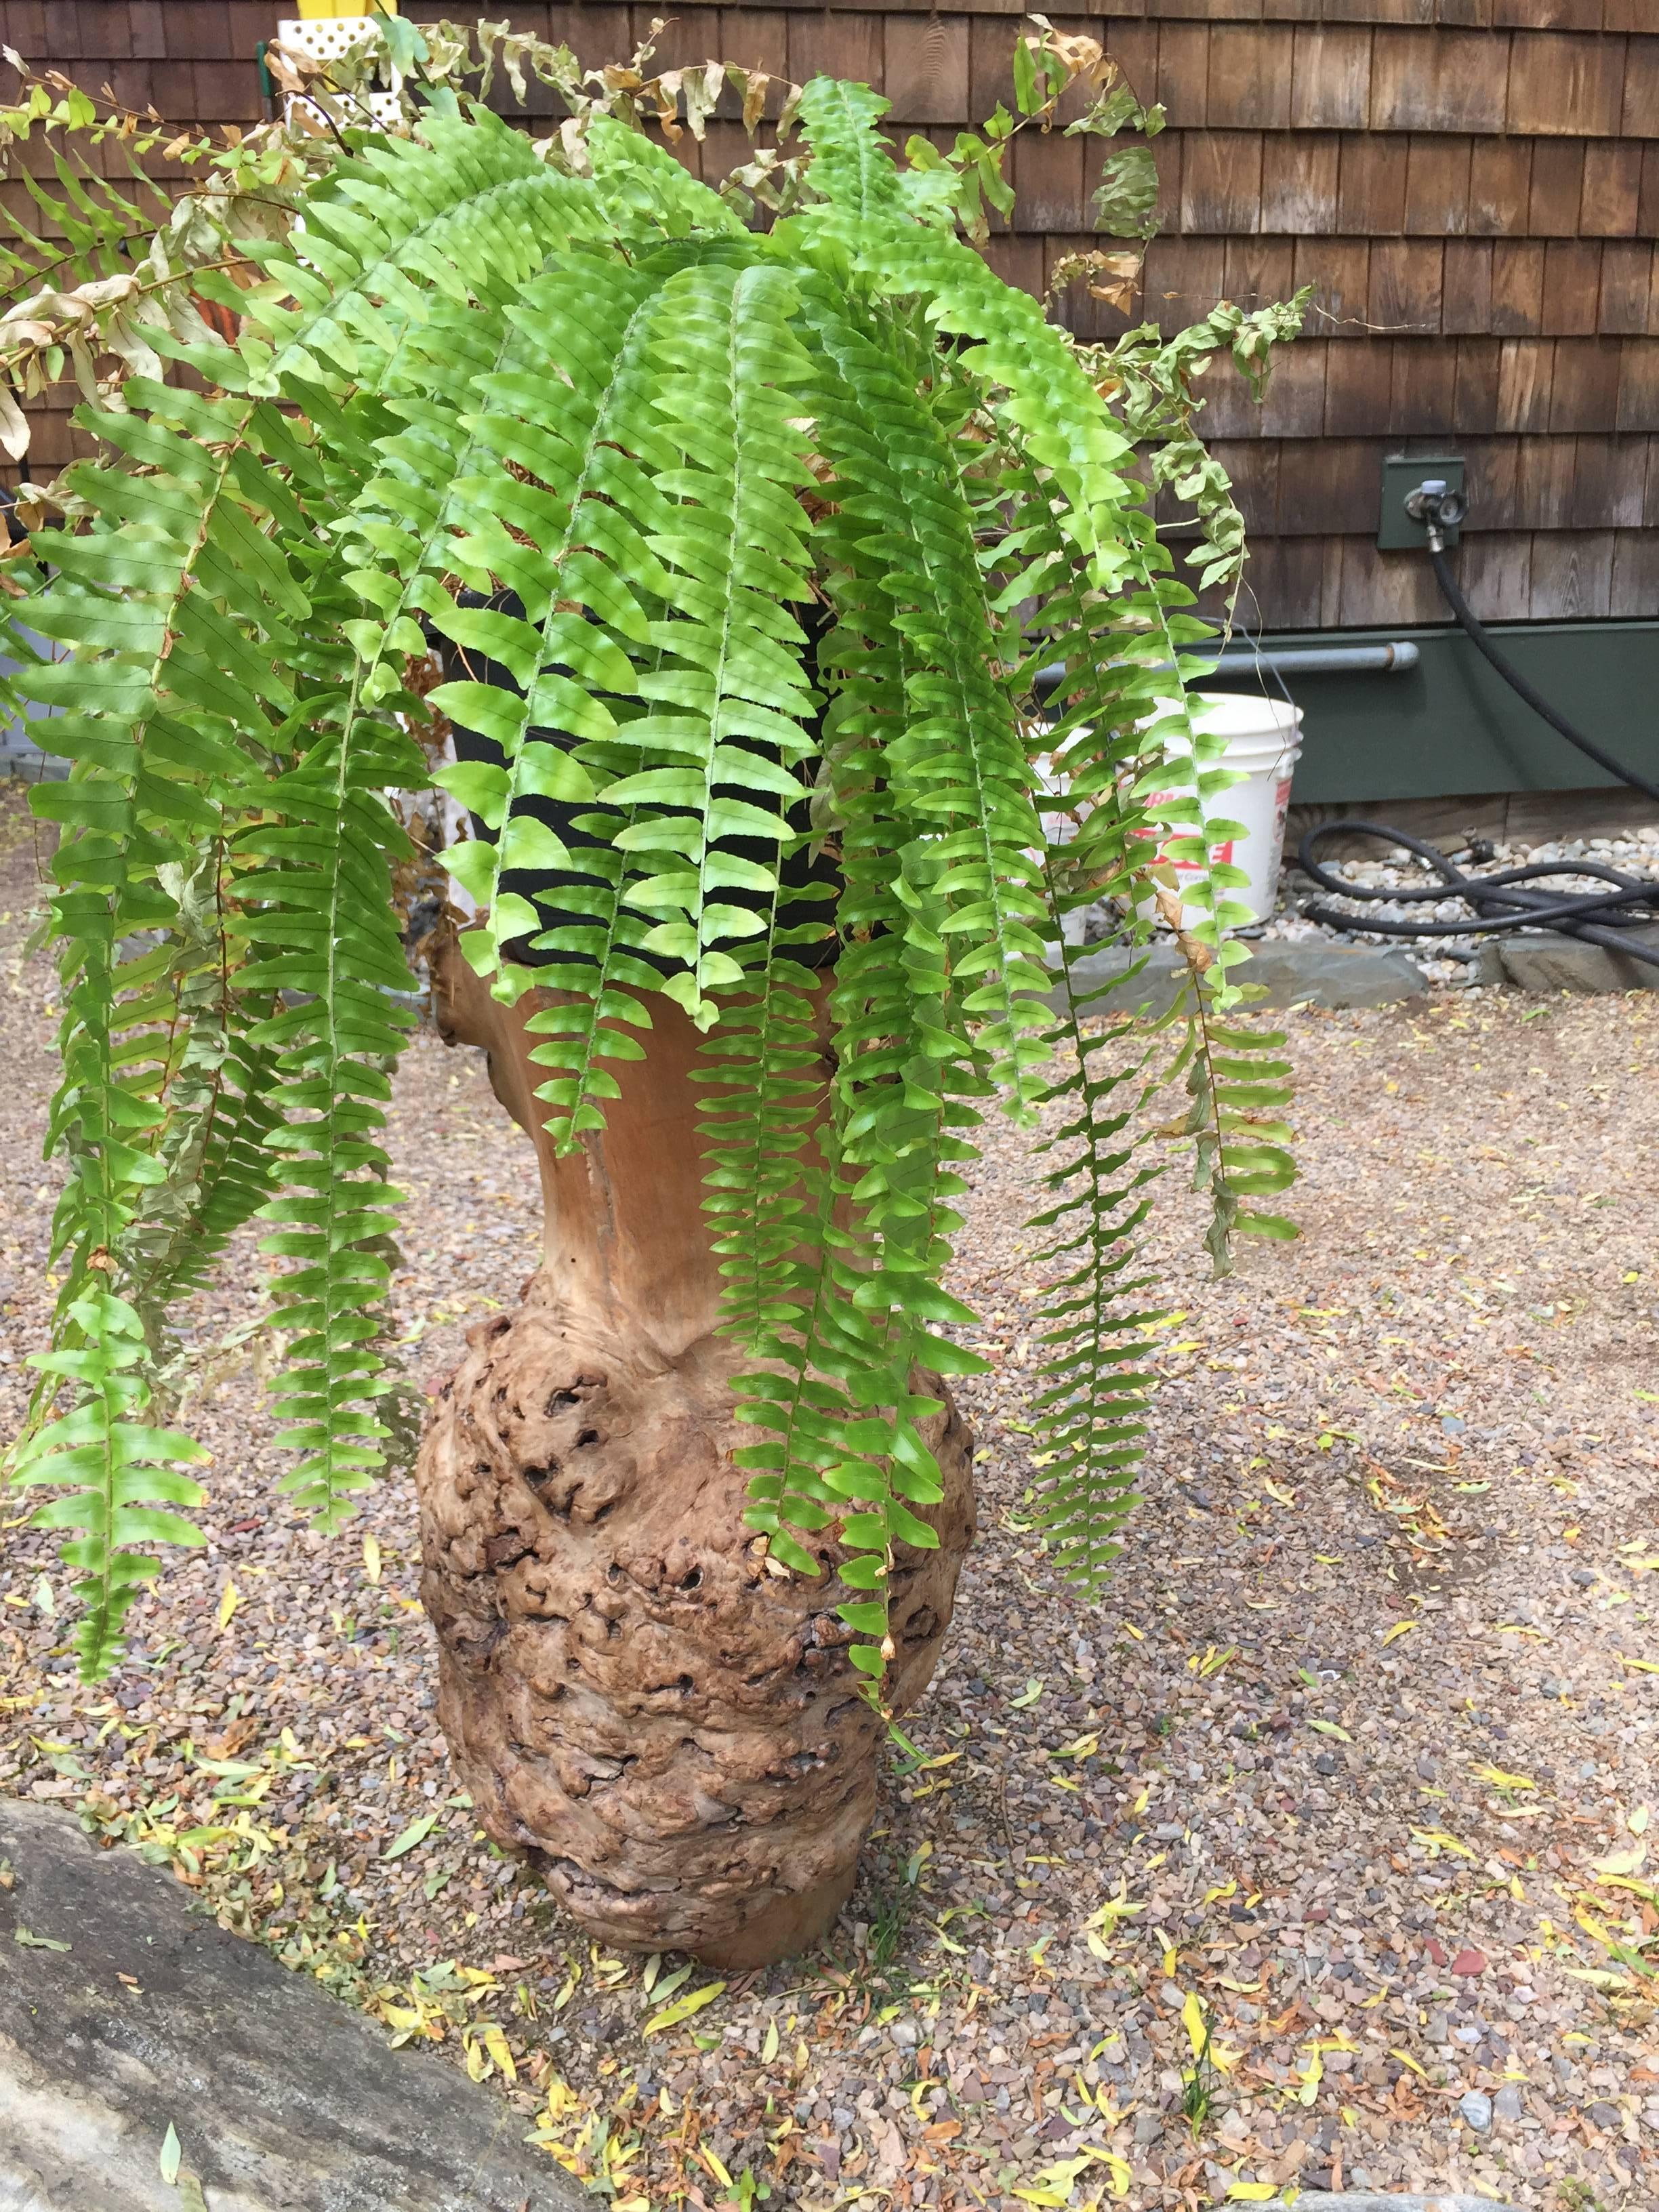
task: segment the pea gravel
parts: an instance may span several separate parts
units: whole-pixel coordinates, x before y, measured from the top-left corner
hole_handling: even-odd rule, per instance
[[[895,1757],[860,1892],[823,1953],[725,1984],[682,1959],[620,1960],[590,1944],[481,1839],[433,1725],[433,1648],[417,1606],[410,1476],[392,1475],[344,1536],[308,1533],[273,1491],[281,1468],[260,1380],[270,1345],[234,1333],[256,1306],[263,1263],[244,1239],[227,1291],[185,1310],[185,1418],[215,1454],[204,1550],[183,1559],[134,1613],[126,1663],[91,1692],[74,1681],[64,1586],[46,1542],[11,1525],[0,1577],[0,1788],[76,1807],[92,1827],[173,1865],[200,1904],[415,2043],[495,2084],[523,2127],[617,2206],[1192,2206],[1314,2189],[1455,2191],[1571,2212],[1658,2202],[1659,2060],[1650,1965],[1659,1929],[1650,1862],[1659,1530],[1652,996],[1551,1001],[1457,992],[1416,1012],[1292,1013],[1302,1161],[1298,1244],[1248,1247],[1237,1277],[1206,1279],[1197,1200],[1167,1183],[1152,1254],[1170,1297],[1146,1492],[1106,1602],[1089,1608],[1057,1587],[1029,1522],[1030,1394],[1044,1295],[1024,1227],[1034,1179],[1017,1140],[992,1133],[956,1271],[994,1371],[964,1391],[978,1439],[984,1522],[938,1680],[909,1727],[921,1764]],[[412,1406],[454,1360],[467,1322],[511,1301],[532,1264],[536,1199],[528,1148],[503,1126],[477,1060],[422,1036],[398,1081],[392,1136],[408,1206],[395,1313]],[[0,1041],[12,1079],[0,1097],[0,1418],[15,1428],[51,1298],[46,1251],[54,1171],[40,1167],[55,984],[24,942],[39,901],[33,836],[15,807],[0,815]]]

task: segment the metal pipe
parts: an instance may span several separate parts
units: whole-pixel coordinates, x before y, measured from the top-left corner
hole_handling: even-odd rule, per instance
[[[1213,659],[1216,678],[1277,676],[1288,680],[1303,676],[1358,672],[1401,673],[1419,665],[1419,645],[1407,640],[1381,644],[1262,651],[1251,647],[1199,646],[1188,649],[1192,657]],[[1061,686],[1065,675],[1064,664],[1053,664],[1039,671],[1033,687],[1039,698],[1045,700]]]
[[[1261,653],[1249,647],[1228,647],[1217,655],[1218,672],[1260,671],[1290,677],[1320,674],[1368,672],[1399,673],[1418,666],[1420,658],[1419,645],[1407,640],[1390,643],[1345,647],[1297,648]]]

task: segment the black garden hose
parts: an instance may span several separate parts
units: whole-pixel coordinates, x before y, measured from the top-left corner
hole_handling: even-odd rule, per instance
[[[1364,819],[1346,818],[1311,828],[1301,841],[1297,859],[1302,870],[1325,891],[1352,900],[1407,905],[1460,898],[1472,909],[1469,920],[1417,921],[1355,915],[1318,903],[1304,908],[1307,917],[1339,930],[1421,939],[1546,927],[1613,949],[1648,965],[1659,967],[1659,947],[1632,939],[1631,930],[1659,919],[1659,884],[1589,860],[1534,862],[1479,877],[1468,877],[1438,848],[1397,828]],[[1659,802],[1659,786],[1637,773],[1574,727],[1501,653],[1469,606],[1451,572],[1437,530],[1431,528],[1429,554],[1439,586],[1459,626],[1509,687],[1559,735],[1619,781]],[[1336,873],[1316,858],[1321,842],[1339,836],[1364,836],[1417,854],[1440,879],[1432,885],[1389,890],[1358,885]],[[1600,879],[1609,890],[1577,894],[1521,887],[1560,876]]]
[[[1468,605],[1450,570],[1444,550],[1431,545],[1429,554],[1438,585],[1460,627],[1504,681],[1551,727],[1608,774],[1659,803],[1659,786],[1636,772],[1582,733],[1545,699],[1500,651]]]
[[[1438,903],[1450,896],[1465,900],[1473,911],[1469,920],[1419,921],[1357,915],[1314,903],[1303,909],[1309,918],[1341,930],[1421,939],[1546,927],[1586,939],[1659,968],[1659,945],[1646,945],[1629,934],[1638,926],[1659,920],[1659,884],[1632,876],[1605,864],[1580,860],[1534,863],[1477,877],[1467,876],[1437,848],[1395,827],[1346,817],[1311,829],[1300,842],[1299,866],[1324,890],[1346,898],[1396,904]],[[1319,841],[1340,835],[1365,836],[1416,854],[1441,879],[1426,886],[1390,889],[1358,885],[1329,869],[1316,857]],[[1571,894],[1519,888],[1545,878],[1564,876],[1595,878],[1611,886],[1607,891]]]

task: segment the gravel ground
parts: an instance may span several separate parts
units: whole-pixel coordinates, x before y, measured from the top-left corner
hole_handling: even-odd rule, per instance
[[[14,1533],[0,1577],[0,1788],[57,1800],[176,1868],[208,1910],[507,2096],[553,2153],[631,2212],[671,2204],[1194,2206],[1286,2185],[1463,2189],[1571,2212],[1655,2204],[1659,2086],[1649,1950],[1659,1930],[1647,1859],[1658,1668],[1648,1576],[1659,1572],[1651,996],[1543,1002],[1456,993],[1419,1012],[1290,1016],[1300,1089],[1302,1242],[1249,1249],[1238,1277],[1205,1279],[1195,1201],[1170,1188],[1152,1252],[1171,1297],[1146,1495],[1107,1601],[1090,1610],[1058,1589],[1021,1514],[1031,1473],[1026,1408],[1043,1286],[1026,1264],[1030,1174],[1015,1142],[999,1137],[981,1168],[957,1273],[995,1370],[966,1393],[980,1447],[985,1522],[937,1682],[910,1727],[925,1763],[892,1771],[856,1900],[822,1954],[724,1985],[682,1960],[622,1960],[590,1944],[482,1843],[432,1723],[432,1646],[417,1607],[410,1478],[390,1478],[347,1536],[310,1534],[271,1491],[278,1464],[253,1348],[224,1343],[260,1280],[251,1246],[236,1255],[231,1297],[194,1303],[190,1420],[216,1454],[208,1541],[136,1610],[128,1663],[91,1693],[75,1686],[59,1576],[41,1539]],[[397,1313],[410,1370],[425,1382],[453,1362],[466,1321],[512,1298],[534,1259],[529,1152],[505,1131],[476,1060],[421,1038],[399,1082],[392,1136],[409,1209]],[[52,975],[23,943],[36,893],[32,833],[0,811],[0,1042],[14,1075],[0,1102],[0,1419],[15,1425],[46,1309],[50,1174],[38,1162],[50,1073]]]

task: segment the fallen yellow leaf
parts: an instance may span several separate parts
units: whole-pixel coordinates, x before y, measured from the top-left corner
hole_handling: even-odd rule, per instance
[[[234,1581],[227,1581],[222,1591],[217,1612],[218,1628],[222,1632],[228,1627],[240,1601],[240,1594]]]
[[[1599,1874],[1615,1876],[1629,1876],[1639,1871],[1646,1861],[1647,1850],[1644,1840],[1641,1840],[1632,1848],[1614,1853],[1594,1863],[1594,1871]]]
[[[1194,2059],[1206,2060],[1224,2074],[1237,2064],[1241,2053],[1213,2039],[1206,2011],[1198,1993],[1188,1992],[1183,2003],[1182,2019],[1188,2033]],[[1165,1959],[1173,1960],[1174,1953],[1170,1953]]]
[[[1425,1831],[1414,1828],[1410,1832],[1413,1839],[1422,1844],[1435,1856],[1442,1850],[1448,1850],[1462,1856],[1473,1860],[1476,1855],[1470,1848],[1444,1831]]]
[[[1070,1743],[1050,1753],[1049,1757],[1056,1759],[1085,1759],[1099,1749],[1098,1732],[1091,1732],[1079,1737]],[[960,1752],[944,1755],[946,1759],[962,1756]]]
[[[720,1980],[677,1997],[647,2020],[641,2031],[643,2035],[648,2035],[680,2024],[713,2002],[726,1990],[726,1982]]]
[[[482,2029],[483,2040],[489,2056],[510,2085],[517,2081],[517,2068],[503,2031],[499,2025],[489,2023]]]

